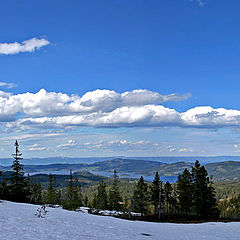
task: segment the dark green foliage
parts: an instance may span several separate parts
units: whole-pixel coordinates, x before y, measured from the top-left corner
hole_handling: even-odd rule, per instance
[[[76,181],[75,183],[73,180],[72,171],[70,171],[69,180],[69,182],[66,193],[65,198],[62,205],[63,207],[64,208],[70,210],[75,210],[81,206],[82,206],[81,185]]]
[[[158,172],[156,172],[155,177],[152,183],[150,190],[150,198],[152,203],[154,207],[154,214],[159,216],[160,218],[161,207],[162,209],[162,204],[164,200],[164,196],[162,186],[162,181],[161,183],[160,178]]]
[[[192,213],[193,203],[193,179],[192,175],[189,171],[188,169],[185,169],[182,174],[179,174],[178,176],[177,185],[177,189],[179,204],[180,210],[182,215],[183,214],[188,215]]]
[[[148,185],[144,182],[144,178],[141,176],[137,184],[136,188],[134,192],[133,201],[133,210],[137,212],[140,212],[142,215],[147,213],[148,209],[149,202]]]
[[[22,155],[19,150],[19,145],[17,141],[15,143],[16,152],[13,155],[14,160],[12,166],[13,172],[11,175],[10,179],[9,194],[10,200],[18,202],[28,202],[29,198],[29,192],[28,194],[27,184],[24,177],[23,165],[18,161],[22,159],[21,155]]]
[[[175,198],[173,194],[173,188],[171,184],[167,181],[164,186],[165,202],[166,213],[169,214],[170,214],[170,211],[172,215],[172,211],[175,206],[175,202],[176,202]]]
[[[51,204],[55,204],[59,203],[59,200],[56,188],[56,176],[53,176],[51,173],[49,176],[49,184],[44,200],[45,203]]]
[[[98,186],[96,198],[96,204],[95,208],[102,209],[104,210],[108,208],[108,197],[106,187],[106,183],[103,182],[105,181],[101,181]]]
[[[42,187],[40,183],[33,183],[32,186],[32,193],[30,201],[31,202],[35,204],[42,204],[43,199],[42,198]]]
[[[194,215],[201,218],[214,218],[218,217],[219,213],[217,208],[217,204],[215,195],[215,191],[212,185],[212,183],[208,176],[208,174],[204,166],[200,165],[199,161],[196,161],[191,173],[186,169],[185,169],[183,173],[178,176],[177,186],[178,192],[178,196],[180,209],[182,214],[189,215]]]
[[[5,179],[4,177],[0,185],[0,199],[7,200],[9,199],[9,187],[7,185],[6,177]]]
[[[85,195],[84,202],[84,206],[87,207],[88,207],[89,203],[88,197],[86,196]]]
[[[122,198],[119,191],[119,178],[118,178],[116,170],[114,170],[113,184],[112,185],[110,188],[109,193],[109,209],[112,210],[121,210],[122,206],[121,207]]]
[[[200,166],[200,165],[199,161],[195,161],[195,165],[192,169],[192,174],[194,183],[193,184],[193,198],[194,208],[196,215],[204,218],[213,217],[218,217],[219,214],[217,209],[217,205],[215,196],[215,192],[211,182],[208,176],[208,174],[204,166]]]

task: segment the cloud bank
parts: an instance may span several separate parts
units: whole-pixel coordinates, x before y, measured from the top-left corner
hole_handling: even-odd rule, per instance
[[[35,128],[51,129],[56,128],[65,128],[77,126],[102,127],[183,127],[207,128],[236,127],[240,126],[240,111],[236,110],[230,110],[223,108],[219,108],[215,109],[209,106],[201,106],[190,109],[185,112],[179,112],[174,109],[167,108],[161,104],[170,101],[178,101],[187,99],[191,94],[181,95],[176,94],[164,95],[147,90],[136,90],[119,93],[109,90],[97,90],[88,92],[81,96],[62,93],[50,92],[43,89],[36,93],[26,93],[14,95],[4,95],[4,91],[0,93],[0,125],[6,129],[14,129],[21,130]]]
[[[23,41],[22,43],[17,42],[11,43],[0,43],[0,54],[7,55],[13,54],[17,54],[23,52],[33,52],[38,49],[49,44],[50,44],[50,42],[44,38],[39,39],[35,38],[31,38],[31,39]]]

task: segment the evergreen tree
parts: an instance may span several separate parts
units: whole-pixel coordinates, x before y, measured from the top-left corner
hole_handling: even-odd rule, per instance
[[[177,189],[179,204],[181,214],[189,215],[192,211],[193,203],[193,177],[191,173],[190,173],[188,169],[185,169],[182,174],[179,174],[178,176],[177,185]]]
[[[56,176],[54,177],[50,172],[49,179],[49,183],[48,187],[45,201],[47,202],[45,203],[52,204],[57,204],[58,202],[57,194],[56,185]]]
[[[155,177],[152,183],[150,190],[150,197],[151,201],[154,206],[154,214],[160,218],[161,211],[162,207],[162,204],[164,200],[164,196],[162,186],[162,181],[161,183],[160,178],[158,172],[156,172]]]
[[[166,211],[168,215],[169,213],[170,207],[173,202],[173,198],[172,193],[173,189],[171,184],[167,181],[164,186],[165,201],[166,205]]]
[[[28,195],[26,187],[26,182],[24,178],[23,164],[20,164],[20,160],[22,160],[22,155],[19,150],[19,145],[17,141],[15,143],[15,152],[13,155],[14,160],[12,165],[13,173],[11,174],[10,181],[10,187],[9,185],[10,193],[10,200],[18,202],[27,202],[28,200]]]
[[[26,179],[25,178],[26,186],[26,193],[28,200],[29,198],[29,203],[30,203],[32,202],[33,190],[32,188],[33,186],[31,182],[30,176],[29,173]]]
[[[88,204],[89,200],[88,202],[88,198],[89,197],[85,196],[84,201],[84,206],[87,207],[88,207],[89,203]]]
[[[32,186],[32,194],[30,203],[31,202],[35,204],[42,204],[43,199],[42,198],[42,188],[41,183],[34,183]]]
[[[7,200],[9,199],[9,187],[8,187],[6,178],[4,177],[0,185],[0,199]]]
[[[146,183],[144,182],[144,178],[141,176],[138,182],[135,191],[134,189],[133,204],[134,209],[133,210],[137,212],[140,212],[142,215],[147,213],[148,207],[149,196],[148,193],[148,187]]]
[[[90,207],[93,208],[97,208],[97,201],[98,203],[97,195],[98,194],[94,193],[94,196],[91,202],[90,203]]]
[[[73,171],[70,171],[69,180],[66,194],[65,199],[63,202],[63,208],[70,210],[75,210],[81,206],[82,205],[82,201],[81,196],[80,186],[77,181],[74,185],[73,179],[72,172]]]
[[[100,209],[104,209],[103,210],[108,208],[108,198],[107,194],[106,185],[104,182],[105,181],[101,181],[98,186],[97,193],[97,201],[96,206],[97,204],[96,208]]]
[[[112,185],[109,191],[109,209],[112,210],[121,210],[121,206],[122,198],[119,191],[119,178],[118,178],[116,170],[114,170],[113,184]]]
[[[128,209],[130,208],[129,203],[129,199],[126,197],[125,196],[123,205],[122,210],[123,212],[127,213],[131,210]]]
[[[216,201],[214,188],[212,187],[212,183],[205,168],[205,167],[200,165],[199,161],[195,161],[195,165],[192,169],[192,173],[194,181],[193,188],[193,197],[194,207],[196,215],[205,218],[212,217],[216,217],[220,214],[219,213],[217,209],[217,205]]]

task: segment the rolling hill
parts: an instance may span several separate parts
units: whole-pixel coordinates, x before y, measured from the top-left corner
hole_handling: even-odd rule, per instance
[[[131,176],[131,174],[147,176],[153,176],[157,170],[161,176],[176,176],[180,173],[182,173],[185,168],[191,169],[194,163],[190,162],[178,162],[169,164],[155,161],[151,161],[132,159],[126,159],[118,158],[114,159],[108,160],[89,164],[85,163],[78,163],[72,164],[64,163],[44,165],[24,165],[24,171],[31,174],[34,173],[51,173],[67,175],[70,169],[75,172],[79,171],[84,172],[100,173],[112,173],[114,169],[120,174],[128,176],[127,175]],[[240,162],[236,161],[225,161],[223,162],[219,162],[206,164],[205,166],[209,174],[212,175],[214,181],[236,180],[240,180]],[[12,169],[10,166],[0,166],[0,170],[5,171]]]

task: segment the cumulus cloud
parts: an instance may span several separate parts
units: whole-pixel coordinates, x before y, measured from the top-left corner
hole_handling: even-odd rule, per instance
[[[50,42],[44,38],[39,39],[35,38],[31,38],[31,39],[23,41],[22,43],[17,42],[11,43],[0,43],[0,54],[7,55],[13,54],[17,54],[23,52],[32,52],[40,48],[49,44],[50,44]]]
[[[2,97],[3,98],[7,98],[12,95],[11,93],[2,91],[0,89],[0,99]]]
[[[208,128],[217,128],[229,126],[236,127],[240,126],[240,111],[222,108],[213,108],[209,106],[201,106],[190,109],[185,112],[179,112],[174,109],[168,108],[160,104],[169,101],[177,101],[186,99],[190,96],[189,94],[183,95],[174,94],[166,95],[162,95],[156,92],[145,90],[136,90],[120,93],[108,90],[98,90],[87,92],[82,96],[51,92],[42,89],[36,93],[26,93],[14,95],[10,95],[4,92],[0,92],[0,122],[5,123],[6,129],[13,128],[22,130],[32,128],[42,128],[46,129],[57,128],[64,128],[74,126],[109,127],[151,127],[172,126],[185,127]]]

